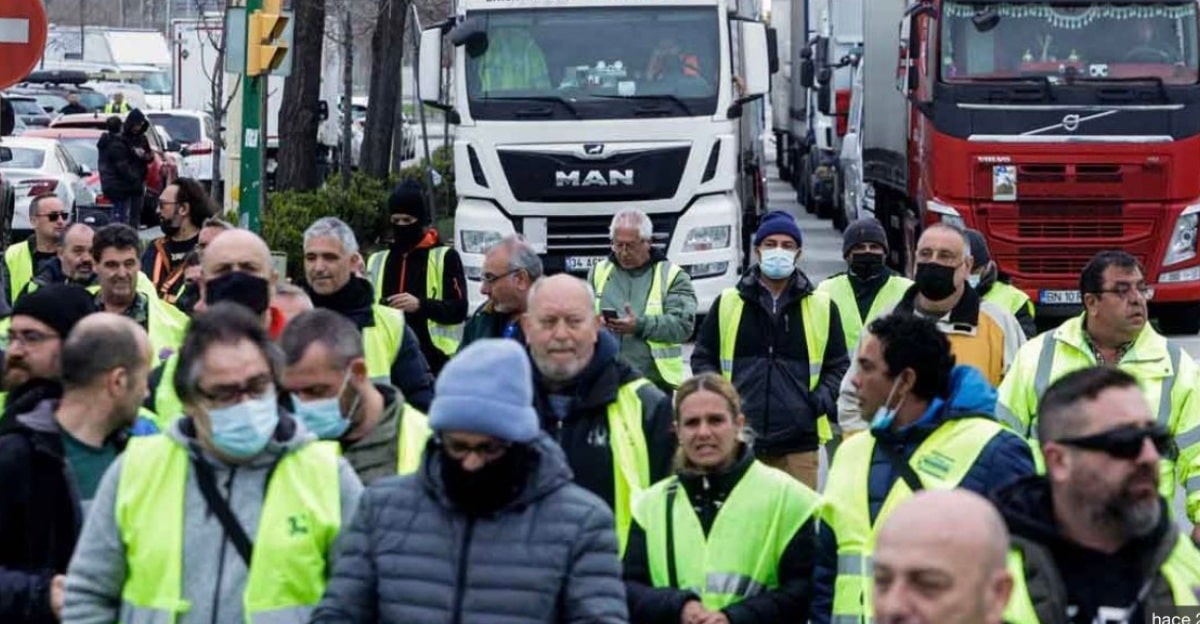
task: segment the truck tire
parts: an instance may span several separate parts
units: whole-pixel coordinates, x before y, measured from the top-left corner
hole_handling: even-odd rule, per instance
[[[1194,336],[1200,332],[1200,304],[1194,303],[1167,303],[1156,305],[1151,312],[1157,312],[1160,333],[1167,335],[1179,335]]]

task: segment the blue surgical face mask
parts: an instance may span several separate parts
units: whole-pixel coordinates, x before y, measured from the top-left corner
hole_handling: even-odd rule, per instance
[[[350,427],[352,418],[358,407],[360,398],[357,394],[347,414],[343,416],[341,409],[340,398],[348,386],[351,374],[347,372],[341,388],[336,396],[330,398],[295,402],[295,416],[312,432],[323,440],[333,440],[340,439]]]
[[[977,274],[973,274],[968,276],[967,280],[969,284],[972,288],[978,288],[982,276]]]
[[[904,397],[895,407],[889,408],[888,405],[892,400],[900,382],[900,378],[897,377],[884,404],[877,409],[871,421],[870,426],[872,430],[880,431],[887,430],[892,424],[898,411],[902,406],[904,402]]]
[[[228,407],[208,410],[213,446],[222,453],[237,459],[247,459],[258,454],[266,447],[278,424],[278,415],[277,398],[273,388],[262,396],[244,401]]]
[[[760,268],[764,276],[773,279],[783,279],[789,277],[795,270],[796,251],[779,248],[761,250]]]

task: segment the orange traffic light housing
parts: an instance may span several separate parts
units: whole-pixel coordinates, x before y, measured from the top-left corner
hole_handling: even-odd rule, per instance
[[[247,60],[246,74],[252,76],[259,76],[268,74],[281,65],[288,51],[289,44],[281,39],[289,18],[282,13],[281,0],[264,0],[262,9],[251,14],[248,23]]]

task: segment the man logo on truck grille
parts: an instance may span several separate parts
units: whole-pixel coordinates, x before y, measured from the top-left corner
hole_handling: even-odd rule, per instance
[[[599,186],[603,187],[614,186],[634,186],[634,173],[632,169],[610,170],[606,173],[599,170],[589,170],[585,172],[580,170],[564,171],[555,171],[555,187],[559,188],[566,187],[580,187]]]
[[[583,148],[586,155],[595,156],[603,154],[605,145],[601,144],[584,144]]]

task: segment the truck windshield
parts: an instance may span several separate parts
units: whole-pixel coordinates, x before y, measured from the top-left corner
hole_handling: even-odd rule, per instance
[[[941,76],[946,82],[967,83],[976,78],[995,79],[1043,76],[1056,83],[1070,75],[1091,80],[1145,78],[1157,78],[1165,84],[1195,84],[1198,77],[1198,35],[1197,2],[1193,0],[1152,3],[987,3],[948,1],[942,7]]]
[[[715,112],[721,70],[717,11],[713,8],[640,8],[608,7],[594,8],[482,11],[467,15],[478,20],[486,32],[486,45],[467,44],[466,80],[471,115],[478,119],[555,119],[708,116]]]
[[[167,95],[171,94],[171,87],[169,79],[165,72],[131,72],[127,77],[127,81],[140,86],[145,94],[162,95]]]

